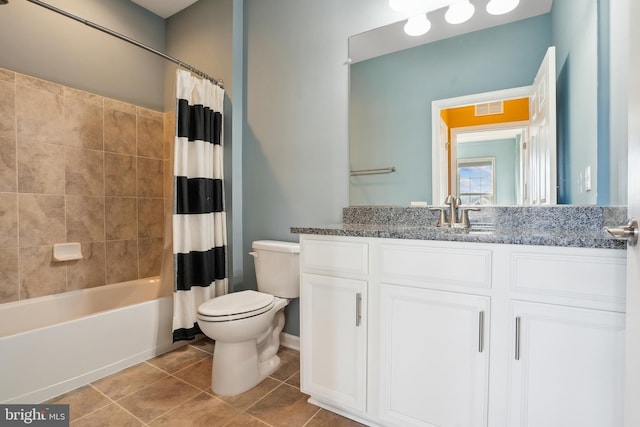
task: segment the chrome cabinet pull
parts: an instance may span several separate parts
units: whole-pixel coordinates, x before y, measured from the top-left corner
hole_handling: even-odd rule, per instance
[[[480,310],[479,315],[479,327],[478,346],[478,350],[481,354],[483,352],[484,344],[484,324],[485,312]]]
[[[361,323],[361,315],[362,297],[361,293],[356,293],[356,316],[355,327],[359,327]]]
[[[520,317],[516,317],[515,322],[515,360],[520,360],[520,331],[521,321]]]

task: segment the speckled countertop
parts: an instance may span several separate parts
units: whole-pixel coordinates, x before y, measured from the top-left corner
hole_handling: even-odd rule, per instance
[[[596,248],[626,249],[626,242],[611,238],[603,228],[607,226],[617,226],[626,223],[626,207],[568,206],[561,206],[547,207],[488,207],[469,214],[471,225],[470,229],[451,229],[447,227],[436,227],[438,214],[426,208],[418,207],[365,206],[343,208],[343,224],[305,227],[292,227],[291,232],[297,234],[307,234],[364,237],[468,242]]]

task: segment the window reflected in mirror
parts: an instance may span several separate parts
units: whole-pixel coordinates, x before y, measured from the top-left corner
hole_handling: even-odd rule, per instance
[[[479,158],[458,159],[457,164],[457,193],[463,205],[492,205],[496,204],[495,191],[495,184],[496,180],[495,171],[495,157]]]

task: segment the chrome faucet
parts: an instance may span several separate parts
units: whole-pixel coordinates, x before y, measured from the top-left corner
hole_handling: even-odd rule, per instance
[[[449,226],[454,228],[458,221],[458,214],[457,209],[461,202],[460,199],[449,194],[445,200],[445,204],[449,205]]]
[[[462,201],[458,198],[451,195],[448,195],[444,203],[448,205],[449,214],[447,220],[447,216],[445,212],[446,208],[428,208],[431,210],[439,211],[440,213],[437,225],[439,227],[464,228],[469,228],[470,224],[469,220],[468,211],[479,211],[479,208],[473,208],[469,207],[460,209],[460,213],[457,213]]]

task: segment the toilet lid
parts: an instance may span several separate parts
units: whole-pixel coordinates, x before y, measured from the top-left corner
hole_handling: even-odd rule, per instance
[[[199,306],[198,311],[202,315],[210,317],[221,316],[227,316],[237,314],[245,314],[260,310],[273,304],[275,296],[251,290],[232,293],[211,299]]]

